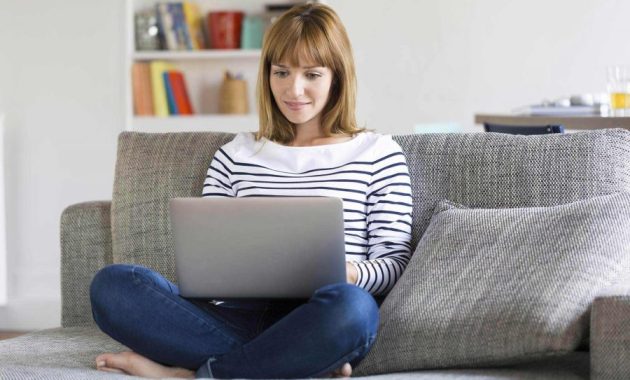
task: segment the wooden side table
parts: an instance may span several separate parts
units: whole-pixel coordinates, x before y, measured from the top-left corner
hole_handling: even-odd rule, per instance
[[[474,114],[474,120],[476,124],[488,123],[493,124],[521,126],[559,124],[563,125],[565,129],[580,130],[614,128],[622,128],[630,130],[630,116],[597,116],[593,115],[583,116],[534,116],[520,115],[498,114]]]

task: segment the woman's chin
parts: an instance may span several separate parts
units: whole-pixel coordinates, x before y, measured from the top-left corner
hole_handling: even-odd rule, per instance
[[[299,127],[305,125],[315,118],[313,117],[287,117],[287,120],[297,127]]]

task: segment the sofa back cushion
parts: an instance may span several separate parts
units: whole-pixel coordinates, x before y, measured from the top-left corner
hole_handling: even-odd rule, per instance
[[[474,208],[503,208],[559,205],[595,196],[630,190],[630,131],[619,129],[607,129],[574,133],[533,136],[522,136],[496,133],[434,134],[393,136],[405,153],[410,171],[413,196],[413,220],[412,245],[414,248],[428,225],[434,209],[438,201],[445,199]]]
[[[122,132],[119,137],[112,206],[112,241],[113,261],[144,265],[160,272],[172,281],[175,281],[174,259],[168,207],[170,198],[200,196],[207,169],[216,150],[233,139],[234,135],[227,133],[150,133]]]
[[[630,190],[630,132],[620,129],[611,129],[560,135],[527,136],[487,133],[455,134],[418,134],[393,136],[405,153],[410,171],[414,204],[412,242],[414,247],[428,225],[433,209],[439,200],[446,199],[475,208],[502,208],[558,205],[594,196]],[[207,168],[216,149],[233,139],[234,134],[207,132],[154,134],[150,133],[124,132],[120,134],[112,206],[112,246],[114,262],[136,263],[156,269],[174,282],[175,276],[168,211],[168,200],[173,197],[200,196]]]

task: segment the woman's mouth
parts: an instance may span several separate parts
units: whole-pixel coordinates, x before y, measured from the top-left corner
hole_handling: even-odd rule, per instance
[[[284,101],[285,105],[291,110],[296,111],[298,111],[304,108],[309,104],[311,103],[307,102],[296,102]]]

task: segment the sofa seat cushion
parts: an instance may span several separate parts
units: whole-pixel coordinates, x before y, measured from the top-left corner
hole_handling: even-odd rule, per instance
[[[16,338],[0,341],[0,379],[7,380],[46,379],[72,380],[95,379],[128,380],[141,378],[137,377],[95,371],[94,366],[94,358],[101,352],[116,352],[128,349],[99,331],[96,327],[79,327],[43,330]],[[466,379],[473,377],[477,379],[589,379],[589,352],[576,352],[565,356],[503,368],[483,369],[457,369],[395,373],[357,378],[368,380],[390,380],[413,379],[423,380]]]
[[[630,193],[619,193],[551,207],[500,209],[471,209],[446,201],[440,202],[406,270],[381,307],[380,329],[375,344],[358,368],[359,374],[377,374],[395,371],[438,368],[490,366],[520,362],[548,356],[561,355],[576,349],[587,333],[589,307],[599,291],[628,278],[630,263]]]
[[[106,352],[117,352],[129,349],[100,331],[95,325],[88,327],[79,327],[48,329],[27,334],[11,339],[0,341],[0,368],[7,365],[56,368],[94,368],[96,355]]]
[[[560,358],[556,358],[552,361],[537,362],[519,366],[487,369],[462,369],[404,372],[353,378],[359,380],[466,380],[472,378],[476,380],[584,380],[589,379],[589,360],[587,351],[571,354]],[[16,365],[0,366],[0,378],[4,380],[23,380],[30,379],[63,380],[138,380],[143,378],[132,376],[97,371],[89,368],[69,368],[35,367]]]

